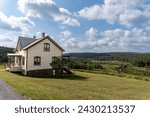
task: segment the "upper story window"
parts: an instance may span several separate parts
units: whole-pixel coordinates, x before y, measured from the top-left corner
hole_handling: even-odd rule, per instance
[[[50,51],[50,44],[48,43],[44,43],[44,51]]]
[[[37,56],[35,57],[34,58],[34,65],[36,66],[40,66],[41,64],[41,57]]]

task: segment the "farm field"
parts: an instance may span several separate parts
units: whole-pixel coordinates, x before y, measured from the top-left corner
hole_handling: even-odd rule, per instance
[[[18,92],[23,95],[25,95],[28,99],[39,100],[63,100],[67,99],[72,100],[106,100],[117,99],[121,100],[134,99],[135,100],[140,99],[138,100],[145,99],[150,99],[150,82],[148,81],[133,79],[122,77],[108,75],[102,74],[97,74],[82,72],[75,72],[75,76],[71,76],[66,78],[36,78],[26,77],[20,74],[16,74],[5,71],[0,71],[0,78],[2,78],[9,84]],[[2,69],[2,65],[0,68]]]
[[[104,74],[113,76],[124,77],[128,78],[141,80],[150,81],[150,68],[140,67],[134,66],[128,63],[117,61],[98,61],[94,63],[98,64],[96,65],[101,65],[102,67],[102,69],[75,69],[78,71],[90,73],[100,74]],[[122,68],[119,66],[127,66],[126,68]]]

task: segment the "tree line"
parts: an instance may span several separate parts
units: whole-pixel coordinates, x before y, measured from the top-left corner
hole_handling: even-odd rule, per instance
[[[76,60],[83,61],[87,60],[88,61],[94,60],[103,61],[107,61],[116,60],[126,62],[132,63],[130,64],[140,67],[150,67],[150,53],[140,53],[124,52],[114,52],[112,53],[71,53],[65,54]],[[82,64],[84,63],[80,63],[79,62],[77,63]]]
[[[13,53],[14,52],[14,48],[12,48],[0,46],[0,63],[6,63],[7,61],[7,53]]]

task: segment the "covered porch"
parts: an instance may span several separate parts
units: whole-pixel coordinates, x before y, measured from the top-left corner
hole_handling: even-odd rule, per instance
[[[7,57],[8,55],[8,63],[6,67],[7,70],[11,72],[21,72],[22,67],[23,59],[22,55],[12,53],[8,53]]]

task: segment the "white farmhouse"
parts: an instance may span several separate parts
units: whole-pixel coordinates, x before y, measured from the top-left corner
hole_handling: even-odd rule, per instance
[[[16,48],[15,53],[10,53],[8,54],[9,62],[9,71],[14,72],[21,72],[25,75],[27,75],[32,72],[33,70],[35,74],[38,70],[39,71],[50,69],[52,68],[50,64],[52,61],[53,57],[61,57],[63,52],[64,52],[64,49],[57,44],[51,37],[47,36],[46,37],[44,32],[42,35],[42,38],[37,39],[35,38],[19,37]],[[54,74],[54,71],[51,72]]]

